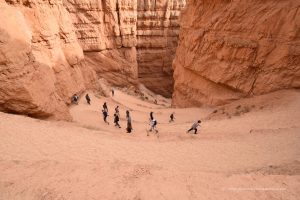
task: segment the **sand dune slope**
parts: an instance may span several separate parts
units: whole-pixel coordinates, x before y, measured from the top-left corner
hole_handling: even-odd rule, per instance
[[[300,199],[300,193],[300,95],[299,91],[285,91],[236,102],[227,106],[218,108],[204,108],[174,109],[148,103],[117,90],[114,98],[98,98],[91,94],[92,105],[87,105],[83,97],[78,105],[71,107],[71,113],[75,122],[63,122],[43,121],[21,116],[0,113],[0,199],[37,199],[52,200],[73,199],[77,200],[90,199],[134,200],[195,199]],[[111,123],[114,107],[118,104],[121,109],[121,130],[103,122],[100,110],[104,101],[108,103]],[[158,120],[159,135],[146,136],[148,115],[151,110]],[[127,108],[132,114],[134,131],[131,135],[125,132],[125,118],[124,113]],[[199,118],[204,121],[198,135],[185,133],[193,121]],[[168,116],[173,110],[176,114],[176,121],[172,124],[168,124]]]

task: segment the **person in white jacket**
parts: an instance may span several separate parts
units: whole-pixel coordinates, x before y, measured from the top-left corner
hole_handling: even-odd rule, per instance
[[[156,119],[153,118],[150,122],[150,127],[151,127],[149,131],[149,132],[156,131],[154,132],[158,133],[158,130],[156,128],[157,123]]]
[[[201,120],[199,120],[193,124],[192,127],[186,132],[188,133],[193,130],[195,131],[194,134],[197,134],[197,127],[200,126]]]

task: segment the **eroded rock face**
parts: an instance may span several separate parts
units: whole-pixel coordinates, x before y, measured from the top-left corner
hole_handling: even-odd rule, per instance
[[[148,88],[157,93],[167,97],[171,97],[173,90],[173,77],[172,61],[173,61],[177,45],[179,30],[178,18],[181,10],[185,7],[186,1],[184,0],[147,0],[138,1],[137,30],[137,58],[139,75],[139,79]]]
[[[92,86],[96,76],[94,72],[82,63],[84,56],[81,48],[77,40],[75,33],[69,14],[63,6],[61,1],[28,0],[23,2],[8,0],[6,1],[0,1],[0,18],[2,19],[0,25],[0,110],[9,112],[18,113],[40,118],[71,119],[65,102],[70,102],[70,97],[75,93],[83,90],[87,87]]]
[[[88,65],[92,66],[99,76],[104,78],[115,85],[122,86],[129,84],[136,84],[138,79],[150,89],[157,93],[170,97],[172,93],[173,85],[173,78],[172,61],[174,57],[177,44],[179,30],[178,19],[180,11],[185,5],[185,0],[106,0],[102,1],[98,0],[64,0],[64,5],[71,14],[73,23],[76,28],[77,37],[83,49]]]
[[[81,46],[82,46],[86,59],[88,65],[93,67],[93,69],[97,72],[98,76],[106,79],[111,83],[118,86],[124,86],[128,84],[137,84],[138,78],[137,74],[136,47],[137,42],[136,37],[137,5],[137,1],[135,0],[64,0],[64,5],[70,13],[74,25],[76,29],[76,34]]]
[[[182,12],[180,37],[175,59],[173,63],[175,84],[173,98],[173,104],[179,106],[220,105],[247,96],[262,94],[285,88],[300,88],[300,82],[300,14],[299,9],[300,1],[288,0],[284,1],[272,0],[268,1],[252,0],[248,1],[204,0],[190,0],[184,12]]]
[[[28,115],[41,118],[71,119],[67,108],[71,96],[92,87],[96,87],[97,79],[104,78],[113,85],[120,86],[136,85],[139,81],[138,74],[140,74],[140,80],[146,84],[149,88],[165,96],[170,96],[172,91],[171,64],[177,42],[178,28],[177,20],[180,9],[185,5],[185,0],[148,0],[142,1],[130,0],[24,0],[1,0],[0,4],[1,8],[0,16],[2,20],[0,24],[0,110]]]

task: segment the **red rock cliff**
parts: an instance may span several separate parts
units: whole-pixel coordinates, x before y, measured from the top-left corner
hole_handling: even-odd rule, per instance
[[[124,86],[128,84],[137,84],[138,78],[138,68],[136,58],[136,46],[137,42],[136,37],[137,7],[137,0],[64,0],[64,5],[70,13],[72,21],[75,27],[78,40],[83,49],[85,55],[85,59],[88,65],[93,67],[93,69],[97,72],[98,76],[106,79],[111,83],[118,86]]]
[[[177,42],[178,28],[177,19],[180,9],[185,5],[185,0],[67,0],[0,0],[0,54],[0,111],[19,113],[42,118],[71,119],[66,105],[70,102],[70,97],[74,94],[95,86],[98,78],[104,78],[114,85],[125,86],[138,83],[138,73],[140,76],[140,80],[153,90],[166,96],[170,96],[172,88],[172,78],[171,61],[174,55]]]
[[[64,5],[71,14],[73,23],[76,28],[77,37],[83,49],[87,63],[93,67],[99,76],[107,79],[115,85],[123,86],[129,83],[136,84],[138,80],[145,84],[148,88],[157,93],[170,97],[173,89],[173,78],[172,61],[174,57],[177,44],[179,29],[178,18],[180,11],[185,5],[185,0],[106,0],[102,1],[98,0],[94,1],[88,0],[64,0]]]
[[[180,37],[175,59],[173,63],[175,84],[173,98],[173,104],[179,106],[219,105],[244,97],[266,93],[285,88],[300,88],[300,82],[300,0],[251,0],[247,1],[237,0],[233,1],[225,0],[189,0],[187,7],[182,13]]]
[[[45,118],[52,117],[58,119],[71,119],[67,107],[66,102],[70,102],[70,97],[75,93],[91,86],[96,77],[93,71],[83,63],[84,56],[81,48],[77,40],[70,16],[61,1],[26,0],[22,1],[12,0],[0,1],[0,65],[0,110],[10,112],[24,114],[35,117]]]

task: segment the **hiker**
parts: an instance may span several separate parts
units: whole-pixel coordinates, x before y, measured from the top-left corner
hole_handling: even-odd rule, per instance
[[[103,118],[105,123],[109,124],[108,120],[107,122],[108,113],[107,109],[103,109],[102,111],[103,115]]]
[[[201,120],[199,120],[193,124],[192,127],[186,132],[188,133],[193,130],[195,131],[194,134],[197,134],[197,127],[200,126]]]
[[[172,112],[174,113],[171,113],[169,122],[171,123],[172,121],[173,123],[175,118],[174,114],[176,113]]]
[[[87,93],[85,97],[87,102],[90,106],[90,104],[91,100],[88,94]]]
[[[158,130],[156,128],[157,123],[156,119],[153,118],[150,123],[151,128],[150,128],[149,132],[156,131],[154,132],[158,133]]]
[[[119,124],[119,118],[118,114],[115,113],[114,116],[114,122],[116,127],[121,128],[121,126]]]
[[[120,117],[119,111],[119,107],[118,105],[115,109],[115,114],[116,114]]]
[[[155,98],[154,103],[155,104],[157,104],[157,100]]]
[[[102,111],[105,123],[109,124],[109,122],[107,120],[108,115],[109,116],[108,112],[108,108],[106,102],[104,102],[103,106],[103,110]]]
[[[71,103],[75,104],[79,104],[78,103],[79,98],[77,94],[74,94],[71,98]]]
[[[111,90],[112,96],[113,98],[114,95],[114,89]]]
[[[126,131],[127,129],[127,133],[131,133],[132,129],[133,131],[132,127],[130,114],[128,110],[126,112],[127,126]]]
[[[104,109],[107,113],[108,115],[108,108],[106,102],[104,102],[103,107],[103,111]]]

